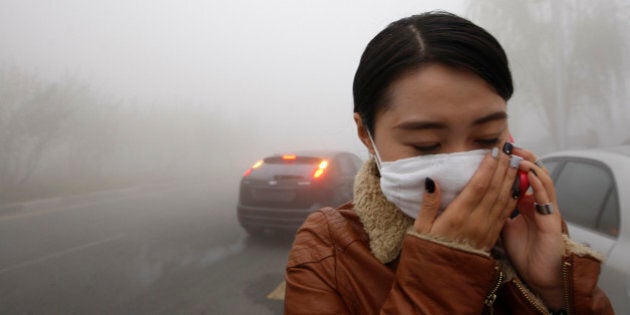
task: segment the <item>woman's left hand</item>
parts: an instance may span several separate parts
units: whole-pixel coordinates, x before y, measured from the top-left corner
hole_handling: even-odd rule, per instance
[[[564,306],[562,280],[562,257],[564,253],[564,244],[562,236],[562,221],[557,202],[555,188],[547,170],[534,164],[536,157],[533,153],[516,147],[513,153],[524,158],[520,165],[519,169],[528,173],[528,179],[534,194],[524,196],[518,203],[519,215],[513,219],[508,219],[502,230],[502,236],[506,251],[517,272],[529,287],[543,298],[547,306],[551,309],[559,309]],[[541,214],[535,209],[534,202],[540,205],[551,204],[553,208],[552,214]]]

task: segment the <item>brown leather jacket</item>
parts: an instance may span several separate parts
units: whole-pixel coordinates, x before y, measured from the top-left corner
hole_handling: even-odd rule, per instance
[[[368,161],[356,177],[354,202],[337,209],[327,208],[311,214],[297,233],[289,258],[286,270],[285,314],[537,314],[549,314],[542,301],[530,292],[498,249],[491,255],[460,244],[448,243],[409,231],[413,221],[385,199],[380,190],[376,168],[372,161]],[[600,265],[600,258],[596,253],[565,238],[567,253],[564,258],[563,270],[568,314],[614,314],[606,295],[596,286]]]

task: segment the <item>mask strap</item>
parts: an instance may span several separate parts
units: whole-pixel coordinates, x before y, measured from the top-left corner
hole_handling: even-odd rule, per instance
[[[382,159],[381,161],[380,155],[376,146],[373,138],[368,128],[366,127],[367,132],[370,140],[372,144],[375,154],[376,155],[374,155],[377,166],[380,172],[381,167]]]

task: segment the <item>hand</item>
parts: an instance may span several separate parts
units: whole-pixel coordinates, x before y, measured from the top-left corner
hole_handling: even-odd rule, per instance
[[[510,259],[518,273],[528,286],[542,297],[549,308],[556,309],[563,308],[561,264],[564,251],[564,243],[562,237],[561,215],[558,207],[554,185],[546,169],[541,168],[534,164],[536,156],[527,150],[521,149],[515,149],[513,153],[524,158],[520,165],[520,170],[528,172],[528,177],[533,193],[522,198],[518,204],[520,215],[508,221],[503,228],[502,234],[505,248]],[[551,203],[555,212],[546,215],[538,213],[534,206],[534,201],[540,205]]]
[[[501,153],[497,148],[486,156],[478,169],[464,189],[447,207],[444,212],[438,215],[441,198],[440,197],[439,183],[435,182],[435,192],[424,191],[423,202],[418,216],[414,223],[414,229],[419,233],[435,237],[443,240],[466,244],[475,248],[489,252],[496,242],[505,222],[516,205],[517,200],[512,197],[512,186],[518,169],[510,166],[510,154],[511,149],[508,145],[506,153]]]

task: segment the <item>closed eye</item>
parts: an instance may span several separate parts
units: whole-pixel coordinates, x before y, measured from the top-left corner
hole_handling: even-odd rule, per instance
[[[427,146],[418,146],[414,145],[413,147],[417,150],[423,153],[428,153],[437,150],[440,146],[440,144],[438,143],[433,145]]]

